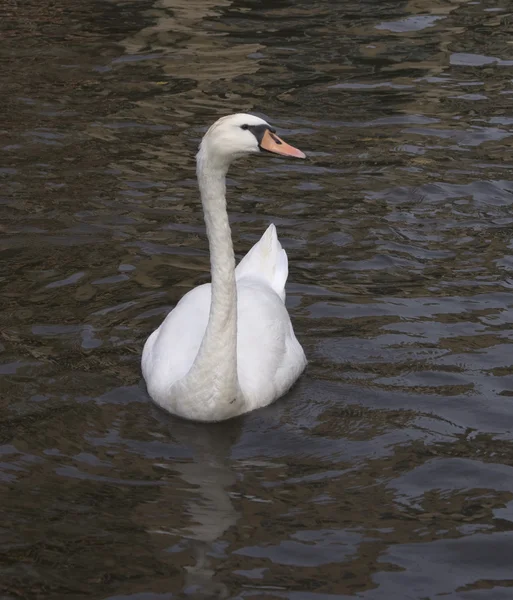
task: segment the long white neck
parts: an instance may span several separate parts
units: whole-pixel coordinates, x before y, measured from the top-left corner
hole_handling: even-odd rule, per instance
[[[235,260],[225,197],[226,190],[225,181],[228,166],[211,160],[205,151],[200,150],[197,159],[197,173],[209,243],[211,267],[211,288],[212,292],[209,319],[205,334],[197,356],[189,373],[189,381],[200,396],[207,397],[220,404],[226,402],[229,409],[234,410],[233,402],[238,394],[237,363],[237,294],[235,278]]]

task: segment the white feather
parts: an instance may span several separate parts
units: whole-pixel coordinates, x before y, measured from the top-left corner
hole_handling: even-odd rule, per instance
[[[235,273],[238,280],[247,275],[256,279],[260,279],[268,285],[279,295],[282,300],[285,300],[285,286],[288,275],[288,261],[287,254],[279,242],[275,225],[271,224],[267,229],[261,238],[249,251],[241,261],[237,267]]]
[[[287,256],[278,239],[275,226],[270,225],[260,240],[253,246],[234,271],[233,251],[224,195],[224,177],[230,161],[241,154],[259,151],[253,134],[239,126],[266,123],[251,115],[234,115],[217,121],[203,139],[198,156],[198,173],[211,251],[212,283],[199,286],[187,293],[167,316],[159,328],[150,335],[143,350],[142,369],[149,393],[155,402],[170,412],[185,418],[204,421],[219,421],[267,405],[282,395],[292,386],[306,366],[305,355],[295,335],[284,303],[288,266]]]

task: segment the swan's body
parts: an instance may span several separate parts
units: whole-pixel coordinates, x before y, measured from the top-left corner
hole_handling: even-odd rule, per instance
[[[202,421],[220,421],[267,405],[281,396],[292,386],[307,365],[305,355],[295,336],[285,304],[285,285],[288,274],[287,256],[278,240],[275,228],[272,224],[236,268],[225,200],[225,177],[229,164],[237,157],[264,149],[272,152],[300,157],[305,155],[276,137],[266,122],[252,115],[237,114],[219,120],[212,126],[203,139],[197,158],[197,171],[210,246],[212,283],[199,286],[186,294],[169,314],[159,328],[150,335],[143,350],[142,369],[149,393],[155,402],[168,411],[184,418]]]

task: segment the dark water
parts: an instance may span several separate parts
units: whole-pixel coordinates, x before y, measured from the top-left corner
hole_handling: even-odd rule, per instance
[[[194,0],[91,1],[8,0],[2,5],[1,248],[0,599],[166,600],[170,598],[404,599],[499,600],[513,598],[513,78],[512,11],[507,0],[318,1]],[[194,152],[205,127],[220,115],[247,110],[267,117],[289,141],[309,153],[308,163],[262,158],[240,162],[231,172],[229,200],[236,252],[241,257],[274,220],[291,262],[287,304],[311,365],[297,388],[274,406],[222,425],[200,426],[175,420],[152,405],[141,382],[139,359],[144,340],[187,289],[209,278],[208,250],[194,176]]]

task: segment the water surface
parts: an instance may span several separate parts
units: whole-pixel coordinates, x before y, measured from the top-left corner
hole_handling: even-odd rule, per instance
[[[197,0],[28,2],[5,3],[2,16],[1,262],[0,589],[2,599],[167,600],[171,598],[403,599],[500,600],[513,597],[513,302],[512,15],[509,2],[438,1],[434,2]],[[287,302],[298,335],[310,360],[307,372],[289,395],[270,407],[222,425],[204,426],[177,421],[151,404],[141,380],[139,361],[144,340],[188,289],[209,279],[209,254],[194,175],[194,153],[205,127],[221,115],[245,110],[268,118],[286,139],[310,155],[303,164],[265,156],[239,162],[230,172],[229,203],[236,253],[240,258],[274,221],[291,264]]]

